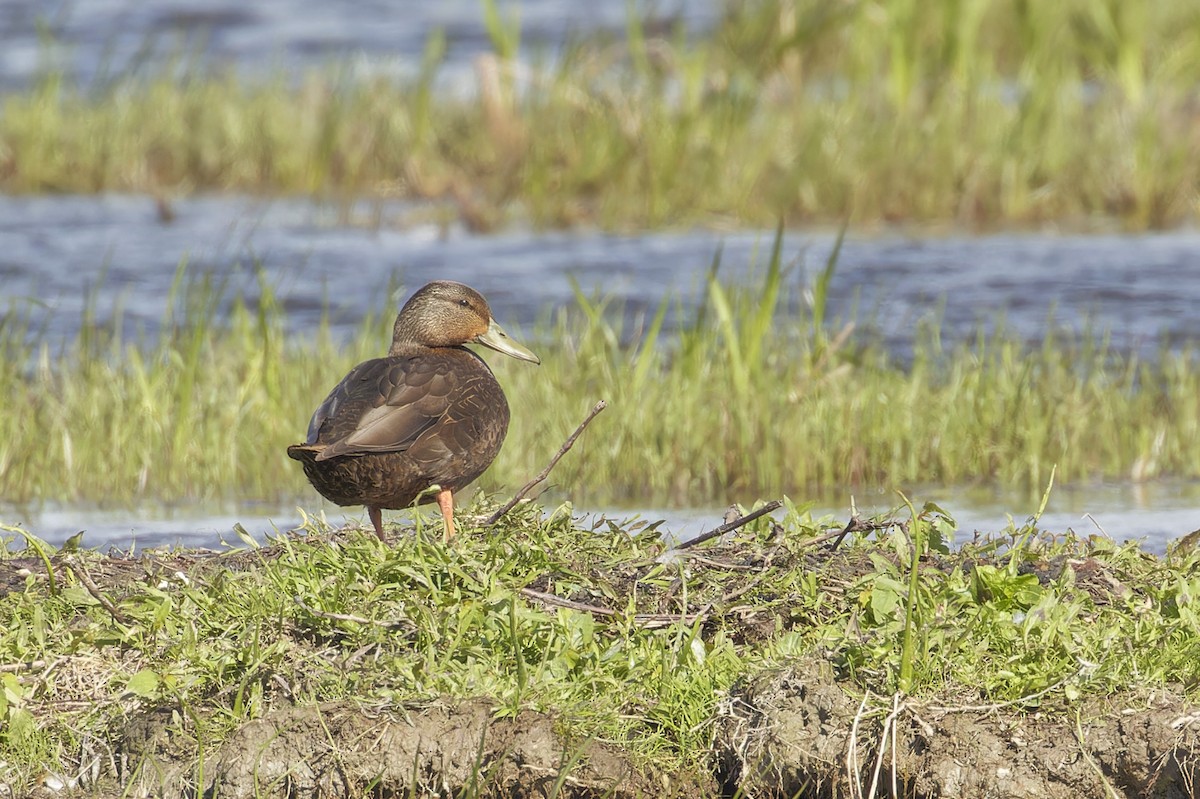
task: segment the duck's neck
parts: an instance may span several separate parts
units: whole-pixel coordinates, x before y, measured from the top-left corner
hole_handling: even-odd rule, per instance
[[[394,356],[415,348],[452,346],[460,342],[450,341],[438,333],[436,326],[415,315],[399,314],[396,319],[393,330],[393,340],[388,354]]]

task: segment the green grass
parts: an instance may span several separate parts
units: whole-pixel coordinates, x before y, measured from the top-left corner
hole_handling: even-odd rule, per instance
[[[300,534],[202,564],[162,553],[121,578],[97,552],[59,553],[25,534],[26,546],[59,564],[57,584],[31,574],[0,599],[0,665],[0,753],[14,790],[45,772],[75,775],[127,720],[155,707],[173,710],[177,750],[190,740],[213,750],[234,728],[277,704],[347,701],[377,713],[445,697],[492,697],[499,718],[527,708],[555,713],[564,736],[620,743],[644,769],[707,768],[718,705],[734,682],[800,656],[831,661],[850,690],[969,702],[1015,701],[1026,710],[1064,708],[1079,699],[1182,683],[1195,695],[1200,659],[1200,617],[1195,610],[1200,554],[1179,551],[1161,559],[1108,541],[1049,536],[1032,523],[947,550],[954,521],[932,505],[849,538],[834,554],[815,542],[831,525],[790,504],[778,526],[766,518],[677,562],[657,559],[663,548],[657,530],[579,527],[568,504],[551,511],[526,503],[489,533],[466,521],[458,539],[445,546],[430,514],[385,547],[368,531],[337,532],[310,522]],[[545,604],[520,592],[527,587],[614,611],[608,616]],[[11,543],[0,551],[0,570],[13,575]],[[90,572],[101,588],[91,591],[77,575]]]
[[[597,399],[610,404],[551,476],[557,491],[583,505],[702,506],[783,494],[844,500],[846,493],[965,483],[993,484],[1039,495],[1055,466],[1060,483],[1200,477],[1200,376],[1194,349],[1165,351],[1149,361],[1114,352],[1093,332],[1053,332],[1034,350],[999,333],[968,345],[944,346],[933,323],[917,338],[913,362],[898,365],[838,322],[825,321],[821,290],[797,312],[776,251],[755,286],[737,287],[710,275],[699,307],[670,338],[661,330],[671,299],[641,322],[611,302],[583,295],[521,336],[543,359],[537,369],[496,356],[489,359],[510,400],[514,416],[505,448],[479,485],[487,489],[521,485],[539,471]],[[353,364],[387,351],[393,309],[366,317],[351,342],[334,345],[328,324],[294,335],[264,279],[261,302],[252,310],[207,277],[182,269],[162,335],[150,340],[95,321],[97,309],[88,310],[78,338],[56,352],[31,328],[39,324],[32,305],[15,305],[0,327],[0,498],[8,502],[93,502],[117,506],[143,502],[263,501],[314,506],[319,501],[284,448],[303,438],[311,412]],[[832,261],[817,286],[835,278]],[[227,318],[214,309],[233,304]]]
[[[943,350],[935,324],[918,336],[912,364],[898,365],[853,334],[852,325],[835,330],[824,319],[820,289],[810,311],[786,312],[792,281],[784,279],[776,250],[757,287],[733,287],[710,274],[702,304],[673,337],[660,332],[670,297],[652,317],[626,325],[624,308],[583,295],[523,336],[543,359],[540,368],[490,358],[513,408],[509,438],[481,487],[519,486],[538,471],[598,398],[610,405],[553,473],[553,484],[578,503],[698,506],[783,494],[844,499],[847,492],[976,481],[1038,493],[1056,466],[1060,482],[1200,477],[1200,375],[1192,348],[1162,353],[1152,361],[1112,352],[1101,335],[1052,333],[1034,350],[999,334]],[[303,437],[311,411],[355,363],[386,352],[392,315],[388,309],[366,318],[351,342],[336,347],[326,322],[306,336],[286,336],[286,318],[264,280],[263,299],[253,311],[208,278],[182,268],[171,309],[156,340],[126,340],[119,327],[94,324],[95,308],[89,308],[78,338],[57,354],[34,332],[31,306],[15,306],[0,328],[0,392],[8,412],[0,417],[0,497],[12,503],[46,500],[116,505],[155,501],[265,500],[317,502],[300,469],[283,450]],[[834,278],[832,261],[818,284]],[[228,322],[213,322],[229,304]]]
[[[1186,0],[1133,4],[1077,0],[1055,3],[1011,3],[994,0],[858,3],[764,0],[727,3],[721,20],[710,33],[649,32],[633,17],[622,42],[596,37],[572,46],[556,66],[514,70],[509,58],[520,46],[519,16],[485,4],[495,57],[479,61],[476,99],[451,98],[432,89],[445,41],[432,32],[421,76],[409,82],[345,77],[336,70],[252,80],[235,74],[120,79],[95,89],[71,85],[53,75],[0,105],[0,190],[7,192],[142,191],[166,196],[197,191],[310,194],[333,199],[365,196],[445,201],[435,215],[456,215],[483,230],[519,217],[543,226],[599,225],[608,228],[708,225],[758,226],[852,219],[859,225],[900,221],[960,225],[1096,224],[1097,218],[1139,229],[1196,219],[1200,161],[1195,88],[1200,81],[1200,10]]]
[[[1,698],[0,761],[32,768],[68,761],[87,729],[105,728],[130,714],[130,695],[143,707],[168,705],[189,721],[187,734],[212,746],[238,724],[261,714],[287,682],[292,698],[301,703],[344,700],[375,709],[445,697],[491,697],[499,718],[527,709],[561,712],[569,719],[570,736],[632,742],[643,763],[698,759],[711,740],[711,725],[699,724],[742,665],[731,644],[720,637],[700,642],[698,629],[640,630],[632,617],[610,623],[587,614],[533,605],[515,591],[552,575],[554,590],[569,593],[592,583],[606,563],[629,571],[661,550],[659,535],[651,529],[634,536],[615,526],[599,531],[577,527],[568,505],[543,518],[539,507],[528,504],[507,519],[500,535],[487,535],[468,526],[452,546],[446,546],[432,523],[389,548],[356,532],[332,545],[328,528],[310,525],[314,538],[280,538],[266,554],[232,570],[220,564],[203,578],[140,584],[116,601],[120,618],[108,613],[68,571],[65,585],[36,587],[0,598],[0,614],[11,620],[0,644],[0,662],[7,664],[66,659],[69,674],[43,679],[0,674],[7,692]],[[45,701],[77,699],[90,694],[91,704],[83,713],[50,713]],[[330,653],[358,651],[373,647],[361,668],[346,670]],[[97,569],[96,553],[81,553],[82,569]],[[330,620],[329,613],[347,614],[371,621]],[[623,704],[595,702],[597,695],[619,696]],[[29,546],[53,552],[35,539]]]

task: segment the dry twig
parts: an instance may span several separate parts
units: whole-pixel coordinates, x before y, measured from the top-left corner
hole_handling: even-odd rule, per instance
[[[922,709],[938,713],[954,713],[958,712],[979,713],[991,713],[1007,707],[1028,703],[1062,687],[1071,680],[1077,678],[1084,670],[1081,668],[1055,683],[1037,691],[1012,700],[983,704],[950,706],[926,705]]]
[[[74,556],[65,556],[62,561],[64,565],[69,570],[78,578],[85,588],[118,623],[129,625],[130,621],[129,617],[122,611],[105,595],[101,591],[82,565]]]
[[[853,532],[863,532],[871,530],[881,529],[898,524],[902,525],[905,523],[890,520],[878,521],[864,521],[856,514],[852,514],[851,518],[845,527],[839,532],[833,535],[827,536],[821,540],[826,540],[831,537],[835,539],[828,549],[836,550],[847,535]]]
[[[294,602],[302,609],[313,615],[335,621],[342,621],[390,629],[405,628],[415,631],[415,625],[409,620],[378,620],[346,614],[336,613],[318,610],[308,605],[297,595],[293,597]]]
[[[554,594],[526,587],[519,590],[521,594],[533,599],[549,604],[598,615],[609,616],[616,616],[617,612],[609,608],[580,602],[560,597]]]
[[[485,520],[484,526],[492,526],[502,517],[506,514],[535,487],[546,479],[559,460],[569,451],[587,426],[599,413],[607,407],[606,401],[600,399],[587,416],[561,446],[545,468],[534,478],[524,486],[502,507]]]
[[[684,550],[725,534],[776,510],[784,504],[778,500],[774,500],[754,511],[678,545],[675,550]]]
[[[553,605],[601,616],[612,617],[621,615],[619,612],[605,607],[571,600],[549,593],[526,587],[519,590],[521,594],[549,605]],[[693,613],[681,614],[635,614],[632,620],[635,625],[649,629],[653,629],[677,623],[691,624],[707,615],[712,609],[711,603]]]

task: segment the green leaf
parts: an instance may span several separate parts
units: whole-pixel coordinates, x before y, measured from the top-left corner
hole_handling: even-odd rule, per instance
[[[880,576],[876,581],[871,591],[870,600],[870,605],[873,618],[878,624],[892,617],[899,603],[904,592],[904,586],[899,581],[887,576]]]
[[[690,646],[691,655],[697,666],[703,666],[706,658],[707,652],[705,644],[701,638],[697,637],[692,639]]]
[[[27,692],[25,687],[21,683],[19,678],[14,673],[5,673],[0,675],[0,702],[4,703],[1,707],[6,708],[10,703],[15,706],[21,704]],[[3,717],[3,713],[0,713],[0,717]]]
[[[160,679],[158,674],[148,669],[143,669],[134,674],[126,685],[125,691],[146,698],[153,698],[157,696]]]
[[[251,549],[258,549],[260,545],[242,524],[239,522],[233,525],[233,531],[246,546]]]
[[[1005,610],[1027,610],[1037,602],[1043,593],[1037,577],[1033,574],[1013,575],[1008,570],[985,564],[976,566],[972,574],[972,593],[978,603],[991,602],[998,608]]]

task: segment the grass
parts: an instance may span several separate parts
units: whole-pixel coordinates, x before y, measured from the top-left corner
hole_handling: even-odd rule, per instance
[[[831,661],[851,690],[971,701],[1014,701],[1026,710],[1071,708],[1079,698],[1181,683],[1196,695],[1200,618],[1194,608],[1200,555],[1179,550],[1160,559],[1129,545],[1048,535],[1032,521],[948,550],[955,522],[944,510],[927,505],[906,521],[882,520],[832,553],[817,544],[831,525],[790,504],[778,524],[767,518],[681,559],[663,559],[659,531],[608,524],[580,528],[568,504],[551,511],[526,503],[488,534],[468,523],[456,541],[444,546],[430,514],[385,547],[368,531],[334,531],[313,522],[260,548],[231,552],[206,562],[161,552],[145,561],[125,561],[126,575],[94,551],[59,552],[24,533],[25,553],[0,548],[10,591],[0,597],[0,614],[14,622],[0,627],[0,753],[13,791],[46,773],[75,776],[99,753],[110,760],[123,724],[157,707],[173,712],[174,751],[217,748],[235,727],[277,705],[344,701],[379,714],[446,697],[491,697],[497,718],[530,709],[554,712],[567,738],[610,741],[628,749],[643,769],[708,768],[718,705],[735,681],[803,656]],[[35,573],[17,578],[17,555],[52,558],[60,579],[53,585]],[[546,604],[521,592],[527,587],[615,612],[608,615]]]
[[[1054,330],[1034,350],[999,333],[949,348],[940,341],[935,324],[917,338],[912,362],[895,363],[845,326],[826,320],[819,286],[836,277],[834,260],[820,277],[810,305],[796,294],[775,250],[755,287],[722,282],[716,260],[695,313],[677,312],[678,332],[663,334],[663,319],[675,301],[668,297],[652,316],[640,319],[608,300],[582,295],[523,336],[544,360],[538,369],[490,357],[514,411],[507,443],[481,487],[517,486],[534,476],[598,398],[610,406],[553,474],[553,483],[579,504],[704,506],[782,494],[843,499],[846,493],[939,484],[987,483],[1039,494],[1055,467],[1060,483],[1200,477],[1195,441],[1200,439],[1200,380],[1194,349],[1165,350],[1151,361],[1112,351],[1100,334]],[[101,326],[90,308],[77,338],[55,351],[41,333],[35,305],[13,305],[0,324],[0,395],[8,412],[0,418],[0,498],[11,503],[54,501],[108,504],[236,500],[315,503],[319,501],[284,448],[302,438],[312,410],[353,364],[386,351],[393,310],[370,315],[349,342],[334,343],[327,324],[296,335],[265,280],[253,308],[205,275],[182,268],[161,334],[152,339],[126,334],[118,321]]]
[[[68,673],[38,687],[6,674],[7,699],[0,707],[9,729],[0,747],[2,761],[44,765],[68,754],[84,726],[104,727],[140,706],[168,705],[196,725],[187,732],[197,740],[219,741],[235,725],[260,715],[286,680],[297,702],[348,700],[362,707],[394,706],[447,696],[494,698],[498,718],[529,708],[569,713],[573,735],[637,740],[643,757],[682,758],[705,747],[705,729],[686,730],[687,721],[733,678],[740,662],[729,643],[717,640],[695,645],[697,632],[637,630],[631,620],[601,625],[588,614],[533,607],[515,591],[551,574],[559,591],[590,583],[594,570],[618,551],[625,569],[657,552],[661,544],[654,530],[631,536],[616,527],[598,531],[576,528],[568,505],[543,520],[539,509],[531,505],[506,523],[505,536],[471,535],[466,549],[441,545],[440,534],[405,536],[393,550],[356,533],[331,547],[328,528],[312,525],[316,538],[280,539],[273,551],[232,572],[220,566],[205,579],[142,585],[119,600],[119,617],[106,614],[76,579],[36,601],[35,590],[3,597],[4,615],[20,623],[9,626],[0,653],[3,663],[69,660]],[[91,693],[95,703],[81,714],[47,714],[45,699],[77,697]],[[361,651],[363,647],[376,649],[364,668],[346,671],[330,653]],[[627,697],[622,707],[593,701],[605,692]],[[81,611],[87,619],[76,635],[65,633]],[[362,621],[332,620],[330,613],[351,614]],[[93,554],[83,554],[83,568],[96,568]]]
[[[833,4],[803,0],[733,1],[711,31],[651,30],[631,16],[623,42],[595,36],[570,46],[550,67],[521,50],[518,15],[484,4],[494,52],[479,60],[474,94],[454,97],[433,88],[446,42],[432,32],[422,68],[412,81],[345,77],[336,70],[266,78],[199,74],[117,78],[95,88],[75,86],[54,74],[0,105],[0,191],[11,192],[141,191],[166,196],[197,191],[308,194],[337,199],[367,196],[440,201],[474,228],[489,229],[519,218],[547,228],[582,224],[624,229],[702,224],[745,226],[852,220],[859,225],[901,221],[976,226],[1058,224],[1085,227],[1113,221],[1132,229],[1195,221],[1200,171],[1196,92],[1200,77],[1200,10],[1185,0],[1125,5],[1110,2],[1010,3],[991,0]]]

